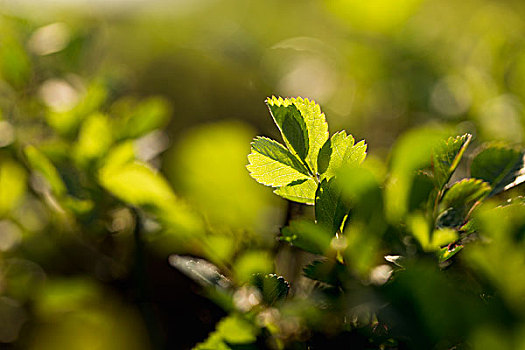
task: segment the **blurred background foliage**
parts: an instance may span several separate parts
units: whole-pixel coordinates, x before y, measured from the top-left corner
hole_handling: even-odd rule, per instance
[[[524,142],[525,4],[520,1],[379,0],[361,1],[138,0],[86,1],[17,0],[0,3],[0,340],[5,348],[68,349],[187,349],[204,340],[233,304],[242,309],[254,294],[240,288],[233,300],[214,294],[204,298],[202,289],[167,263],[172,253],[197,256],[215,264],[234,286],[242,286],[256,273],[281,273],[293,284],[305,283],[295,268],[312,259],[275,240],[281,227],[292,218],[312,215],[308,208],[290,205],[253,181],[245,168],[252,138],[258,134],[279,138],[263,102],[267,95],[302,96],[316,100],[326,114],[331,132],[343,129],[368,143],[367,173],[353,178],[343,190],[364,208],[342,245],[344,258],[355,262],[349,269],[366,285],[355,285],[343,308],[351,309],[355,328],[371,315],[378,298],[370,283],[383,284],[391,271],[381,256],[419,248],[415,234],[393,239],[388,225],[402,220],[420,204],[407,190],[414,181],[413,170],[424,167],[432,142],[446,134],[473,133],[473,149],[491,139],[518,146]],[[392,313],[383,317],[403,324],[407,316],[417,328],[394,330],[417,340],[409,346],[447,348],[455,344],[439,343],[443,335],[468,337],[468,345],[476,349],[524,348],[523,209],[518,206],[479,214],[483,234],[496,244],[472,248],[457,265],[471,269],[481,282],[452,285],[456,271],[438,272],[436,264],[423,262],[382,291],[406,315]],[[259,314],[258,323],[269,329],[277,327],[285,337],[274,340],[273,348],[306,340],[311,327],[337,343],[336,308],[324,314],[300,297],[279,310],[271,307]],[[213,336],[214,348],[252,341],[258,333],[236,315],[222,320]],[[489,315],[468,314],[487,299],[502,307]],[[419,231],[416,213],[407,222],[400,232]],[[362,233],[369,221],[376,235]],[[374,198],[376,215],[365,198]],[[457,171],[466,177],[466,161]],[[326,342],[313,336],[313,345]],[[207,271],[214,268],[194,260]],[[378,188],[390,183],[384,195]]]

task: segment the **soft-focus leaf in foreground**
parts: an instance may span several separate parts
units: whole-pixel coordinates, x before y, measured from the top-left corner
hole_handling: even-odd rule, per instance
[[[304,220],[297,220],[289,222],[291,224],[281,229],[281,240],[289,243],[292,245],[309,252],[316,254],[324,254],[329,250],[331,241],[334,236],[322,226],[317,225],[313,222]]]
[[[331,180],[323,180],[320,185],[316,193],[315,212],[317,223],[333,234],[340,230],[342,222],[347,214],[349,209],[342,199],[341,190],[334,179]]]
[[[30,145],[26,147],[24,151],[30,166],[33,170],[39,173],[48,183],[53,193],[58,196],[64,195],[66,191],[66,187],[56,168],[46,156],[36,148]]]
[[[10,160],[4,160],[0,162],[0,215],[3,215],[17,205],[25,193],[26,189],[26,181],[27,175],[24,169],[16,163]]]

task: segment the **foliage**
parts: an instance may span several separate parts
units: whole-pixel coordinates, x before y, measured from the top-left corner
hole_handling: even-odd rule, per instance
[[[513,349],[525,346],[523,185],[524,175],[523,129],[524,8],[519,2],[475,0],[459,5],[451,0],[350,2],[330,1],[308,3],[212,1],[172,2],[151,0],[146,9],[139,4],[84,5],[44,1],[38,8],[21,1],[3,5],[10,14],[0,16],[0,343],[9,348],[50,349],[122,348],[289,349],[363,348],[368,349]],[[266,111],[260,99],[271,90],[277,94],[310,96],[316,99],[269,97]],[[283,16],[257,16],[253,13],[287,13]],[[329,126],[353,131],[327,132]]]
[[[507,285],[499,270],[488,260],[495,259],[509,265],[521,264],[522,259],[512,253],[516,247],[497,248],[510,240],[523,238],[521,223],[523,203],[520,199],[497,206],[488,199],[521,183],[524,151],[499,144],[485,144],[474,155],[467,172],[471,177],[457,179],[455,173],[472,139],[472,134],[444,137],[446,130],[430,129],[414,130],[394,147],[390,177],[378,173],[373,164],[365,162],[366,146],[363,141],[355,144],[352,136],[341,131],[328,138],[326,120],[315,103],[303,98],[285,99],[272,97],[266,101],[286,146],[261,136],[254,139],[247,167],[252,177],[261,184],[274,187],[277,195],[296,202],[314,205],[314,220],[305,217],[292,220],[281,231],[280,240],[310,254],[306,265],[293,260],[303,271],[303,276],[290,285],[292,294],[279,292],[273,275],[255,275],[253,280],[236,292],[225,292],[234,297],[242,289],[254,303],[234,304],[233,316],[242,310],[244,319],[259,329],[257,342],[255,338],[241,342],[248,348],[258,348],[262,341],[271,348],[314,348],[335,344],[361,344],[367,348],[438,348],[467,347],[484,328],[494,329],[512,313],[520,319],[516,309],[501,305],[524,307],[519,298],[521,287]],[[220,338],[228,336],[219,324],[218,331],[196,348],[205,348]],[[309,182],[310,190],[290,190]],[[406,199],[388,198],[392,191]],[[488,257],[508,250],[509,256]],[[313,125],[312,108],[319,122]],[[309,137],[320,137],[322,142],[313,142]],[[269,303],[266,288],[273,290]],[[302,109],[304,100],[312,109]],[[288,322],[296,322],[296,328],[289,328]],[[479,297],[490,292],[490,300]],[[275,304],[275,295],[281,294],[279,303]],[[224,341],[221,346],[237,348]],[[240,328],[231,332],[243,332]]]

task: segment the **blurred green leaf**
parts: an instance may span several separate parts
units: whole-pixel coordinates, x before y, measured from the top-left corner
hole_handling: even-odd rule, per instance
[[[239,283],[248,283],[253,275],[258,273],[267,274],[273,272],[273,262],[272,257],[269,252],[262,249],[255,250],[248,250],[244,252],[236,259],[233,267],[236,280]]]
[[[315,204],[315,213],[317,224],[326,229],[331,235],[341,230],[341,226],[346,215],[348,214],[349,208],[343,201],[340,188],[334,179],[328,180],[324,179],[320,184],[316,193]]]
[[[205,341],[196,345],[193,349],[194,350],[232,350],[229,346],[224,343],[221,333],[215,331],[211,333]]]
[[[0,216],[3,216],[18,205],[26,191],[27,183],[26,185],[27,177],[26,171],[22,167],[12,160],[5,159],[0,161]]]
[[[31,168],[42,176],[46,180],[50,187],[53,193],[58,196],[63,196],[66,192],[66,187],[62,179],[54,165],[51,162],[45,155],[32,145],[28,145],[24,150],[26,157]]]
[[[439,205],[439,215],[436,222],[436,227],[452,227],[454,228],[463,225],[470,211],[474,205],[491,191],[491,188],[489,184],[479,179],[465,179],[453,184],[445,193]]]
[[[341,168],[345,166],[356,166],[362,163],[366,156],[366,151],[367,147],[364,141],[362,141],[354,145],[354,139],[352,135],[346,135],[346,131],[341,131],[334,134],[330,139],[326,141],[319,152],[318,159],[319,173],[322,179],[326,178],[329,179],[336,175],[336,172]]]
[[[89,160],[99,158],[105,154],[113,142],[112,130],[108,117],[102,114],[93,114],[86,118],[81,127],[79,133],[78,140],[75,146],[74,151],[75,156],[79,162],[84,163]]]
[[[413,213],[408,219],[408,227],[421,246],[424,251],[429,252],[438,250],[443,246],[455,241],[458,239],[458,234],[456,230],[445,227],[432,230],[428,221],[421,213]]]
[[[103,83],[98,81],[95,81],[89,85],[77,104],[71,109],[63,111],[51,110],[47,111],[46,117],[47,121],[58,133],[66,135],[73,135],[84,118],[96,112],[106,100],[108,93]]]
[[[345,202],[349,203],[351,210],[349,216],[349,222],[358,221],[367,224],[369,233],[380,237],[386,228],[386,223],[384,209],[383,189],[381,187],[381,180],[368,168],[366,161],[363,166],[357,167],[352,166],[341,169],[336,178],[338,185],[341,189],[342,196]]]
[[[445,130],[433,128],[421,128],[417,129],[413,129],[404,134],[396,143],[392,152],[391,163],[391,174],[386,185],[385,194],[385,201],[388,219],[396,221],[399,220],[407,213],[410,195],[416,171],[430,167],[432,151],[438,146],[447,133]]]
[[[32,63],[27,53],[24,48],[22,41],[17,36],[21,34],[16,32],[15,26],[11,27],[6,18],[2,18],[2,22],[0,29],[2,32],[2,45],[0,45],[0,77],[16,88],[20,88],[26,84],[31,76],[32,72]]]
[[[473,160],[470,167],[471,176],[475,178],[481,179],[487,182],[492,186],[492,190],[489,196],[494,195],[502,191],[507,190],[522,183],[525,179],[525,170],[524,161],[525,153],[520,150],[502,145],[495,144],[487,146],[479,152]]]
[[[360,221],[350,222],[345,228],[344,235],[339,238],[340,242],[339,244],[346,264],[352,271],[362,278],[368,278],[371,270],[373,268],[383,261],[383,257],[379,249],[381,242],[381,236],[383,228],[378,229],[373,225],[369,229],[366,222],[359,220]],[[381,221],[377,224],[381,225]]]
[[[323,227],[316,224],[310,221],[302,220],[294,220],[287,226],[281,229],[281,240],[285,241],[303,250],[316,254],[324,254],[328,251],[333,235]]]
[[[201,230],[202,221],[188,206],[177,197],[164,177],[148,165],[138,161],[131,161],[117,166],[107,163],[98,171],[98,180],[103,187],[125,203],[151,210],[158,215],[160,220],[166,225],[165,230],[180,236]],[[127,161],[130,154],[129,144],[125,143],[110,155],[106,161],[113,159],[120,161]]]
[[[142,136],[151,131],[166,126],[170,115],[171,109],[168,103],[164,99],[156,97],[151,97],[139,101],[129,98],[124,98],[118,101],[112,106],[112,110],[117,116],[115,133],[118,139],[129,138],[136,138]]]
[[[244,123],[227,121],[199,126],[185,133],[183,138],[174,145],[173,152],[164,157],[165,168],[169,179],[179,194],[185,198],[194,208],[202,213],[214,230],[223,230],[227,227],[234,228],[239,235],[245,238],[255,233],[266,233],[279,219],[273,215],[268,214],[283,204],[276,196],[252,179],[246,169],[246,152],[253,137],[254,131]],[[234,243],[238,241],[230,235],[224,235]]]
[[[446,185],[459,163],[473,136],[469,134],[465,134],[461,136],[451,137],[443,141],[434,149],[432,157],[432,162],[434,177],[434,179],[439,189]]]
[[[211,333],[207,340],[193,348],[195,350],[223,350],[223,349],[227,350],[232,348],[227,344],[247,344],[255,342],[258,331],[254,326],[239,315],[235,314],[231,314],[223,319],[217,324],[215,331]]]
[[[145,163],[134,161],[134,162],[126,164],[119,168],[102,168],[99,173],[99,180],[102,186],[117,197],[127,203],[138,206],[142,205],[161,206],[167,203],[176,201],[176,197],[168,183],[160,174]]]
[[[308,171],[295,156],[290,153],[286,148],[277,142],[264,137],[256,137],[252,143],[252,152],[248,156],[250,164],[247,167],[252,177],[258,182],[265,185],[275,187],[279,187],[287,185],[294,181],[308,179]]]

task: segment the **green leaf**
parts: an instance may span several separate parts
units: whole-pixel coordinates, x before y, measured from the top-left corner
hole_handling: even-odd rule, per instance
[[[264,137],[256,137],[252,143],[252,153],[248,155],[249,164],[247,167],[252,177],[258,182],[265,185],[275,187],[279,187],[287,185],[294,181],[305,179],[309,179],[308,171],[294,155],[283,146],[277,142]]]
[[[438,251],[438,258],[440,263],[442,263],[448,260],[458,253],[458,252],[462,250],[464,246],[462,245],[453,245],[453,247],[444,247]]]
[[[74,149],[74,153],[78,161],[83,162],[100,157],[106,153],[113,141],[111,126],[107,116],[98,113],[89,116],[83,123],[80,129],[77,143]]]
[[[351,135],[347,135],[345,131],[340,131],[335,134],[328,140],[324,144],[319,152],[318,159],[318,171],[322,179],[326,178],[329,179],[333,177],[339,169],[345,166],[356,166],[362,163],[365,159],[367,146],[363,140],[354,145],[354,139]]]
[[[268,99],[267,103],[272,116],[281,133],[286,144],[291,151],[299,156],[303,160],[305,160],[309,150],[308,133],[305,122],[300,112],[294,104],[287,100],[275,100],[273,99]]]
[[[286,199],[293,201],[310,205],[313,205],[315,201],[315,196],[318,186],[313,179],[309,178],[310,179],[303,179],[295,181],[285,186],[280,187],[275,190],[274,189],[274,193]]]
[[[193,349],[194,350],[232,350],[230,349],[232,348],[225,344],[222,338],[220,333],[216,332],[212,332],[205,341],[196,345]]]
[[[264,301],[268,305],[273,305],[277,302],[286,298],[288,294],[290,287],[289,283],[281,276],[274,274],[268,274],[264,275],[259,273],[252,276],[251,284],[258,288],[260,291]]]
[[[437,227],[457,227],[462,225],[465,221],[472,207],[487,194],[490,192],[491,188],[487,183],[477,179],[464,179],[452,185],[445,193],[439,205],[440,214],[437,220]]]
[[[324,179],[320,184],[316,193],[315,204],[315,212],[317,223],[333,234],[340,230],[342,222],[348,213],[349,209],[343,201],[341,194],[341,189],[336,185],[335,179],[328,180]]]
[[[170,111],[170,107],[165,100],[157,97],[152,97],[141,101],[136,101],[130,98],[125,98],[119,101],[112,106],[112,110],[119,118],[116,123],[116,134],[118,139],[129,138],[136,138],[146,134],[151,131],[165,126],[169,119]]]
[[[66,187],[56,168],[46,156],[36,148],[30,145],[25,148],[24,151],[30,166],[30,167],[41,175],[42,175],[49,185],[52,191],[55,195],[60,196],[66,193]]]
[[[266,274],[271,272],[274,267],[273,260],[268,251],[260,249],[256,250],[250,250],[244,251],[241,255],[237,257],[233,266],[233,271],[236,282],[242,283],[249,282],[253,275],[257,273],[261,273]]]
[[[256,341],[257,329],[250,323],[237,314],[230,314],[218,323],[215,331],[211,333],[206,341],[197,345],[192,349],[197,350],[227,350],[232,348],[227,344],[248,344]]]
[[[0,216],[2,216],[14,208],[18,204],[25,194],[27,185],[26,184],[27,175],[25,170],[19,165],[13,161],[9,160],[0,161]]]
[[[473,136],[469,134],[464,134],[463,136],[451,137],[446,140],[444,140],[434,149],[432,157],[432,163],[434,175],[434,180],[438,188],[441,189],[449,180],[459,163]]]
[[[439,228],[432,231],[428,221],[421,213],[416,213],[408,217],[407,223],[410,230],[425,252],[438,251],[441,247],[457,240],[458,234],[456,230],[447,227],[443,228]]]
[[[288,105],[293,104],[299,111],[306,126],[307,134],[307,145],[308,152],[306,156],[306,162],[314,173],[314,175],[317,171],[317,162],[319,150],[329,137],[328,131],[328,127],[324,113],[321,112],[320,106],[314,102],[316,101],[301,98],[301,97],[286,99],[272,97],[267,99],[268,105]]]
[[[322,227],[312,222],[304,220],[295,220],[290,222],[289,226],[282,228],[280,239],[289,243],[294,246],[314,254],[323,254],[328,251],[333,237],[334,236]]]
[[[339,183],[344,200],[351,205],[350,221],[366,223],[368,232],[376,234],[380,236],[386,227],[384,212],[384,199],[380,181],[373,172],[365,167],[346,167],[340,171],[335,179]]]
[[[82,97],[78,104],[71,109],[66,111],[59,111],[49,110],[46,115],[46,119],[49,125],[55,129],[58,133],[72,135],[77,129],[77,128],[84,118],[98,110],[99,108],[105,101],[108,93],[103,83],[99,82],[94,82],[88,86],[87,90]]]
[[[408,212],[410,195],[414,178],[418,170],[428,168],[431,164],[431,158],[432,152],[440,143],[448,133],[442,129],[424,127],[426,128],[413,129],[407,132],[396,142],[391,155],[391,172],[386,184],[385,193],[385,199],[387,218],[394,223],[404,217]]]
[[[498,144],[493,144],[486,147],[478,153],[472,161],[470,169],[472,177],[484,180],[492,186],[492,190],[489,196],[492,196],[498,193],[509,189],[520,184],[525,181],[525,154],[523,151]]]
[[[168,182],[157,172],[146,164],[135,161],[118,168],[110,167],[109,168],[103,167],[99,173],[99,180],[102,186],[124,202],[134,205],[150,205],[156,207],[163,206],[169,203],[176,202],[176,198]]]
[[[219,332],[224,340],[229,343],[236,344],[242,344],[254,342],[256,339],[256,330],[254,326],[250,323],[238,315],[233,314],[228,316],[220,321],[217,326],[217,332]]]

